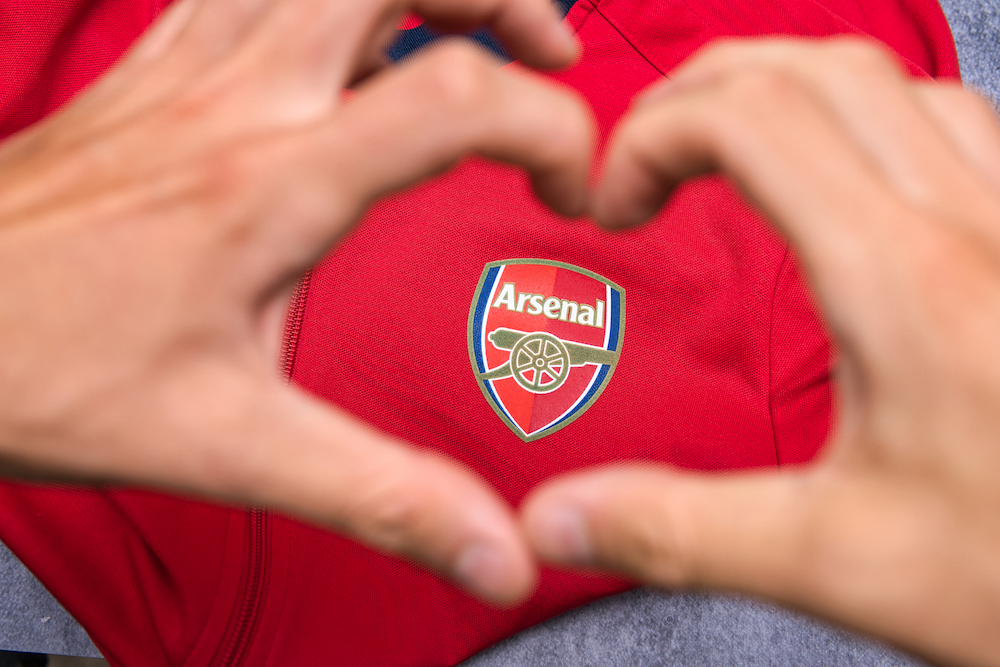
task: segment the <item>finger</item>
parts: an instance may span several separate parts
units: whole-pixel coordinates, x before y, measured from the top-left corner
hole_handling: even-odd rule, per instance
[[[144,109],[154,108],[168,98],[179,98],[187,116],[193,110],[213,112],[214,123],[220,115],[227,117],[229,131],[243,123],[258,124],[262,118],[272,124],[312,118],[327,113],[341,86],[343,73],[356,66],[355,76],[364,76],[379,68],[380,48],[366,49],[352,57],[374,16],[381,10],[396,11],[386,2],[371,1],[358,3],[301,1],[277,4],[266,0],[185,0],[168,9],[149,33],[142,38],[123,61],[71,110],[78,125],[81,119],[89,133],[117,123]]]
[[[379,59],[404,11],[412,6],[377,0],[359,3],[307,0],[271,4],[255,0],[238,17],[239,30],[222,30],[223,38],[214,42],[210,39],[232,15],[234,0],[205,0],[164,60],[147,79],[161,91],[169,82],[195,79],[181,109],[211,109],[212,119],[225,118],[230,131],[265,122],[271,127],[321,120],[338,102],[341,88],[379,68]],[[515,53],[530,65],[553,67],[568,65],[577,55],[576,43],[548,0],[424,0],[411,8],[435,20],[473,26],[484,24],[492,26]],[[151,92],[141,87],[132,100],[151,98]],[[209,65],[219,65],[213,76],[200,76]]]
[[[567,475],[536,489],[522,507],[522,520],[529,540],[541,558],[557,564],[617,571],[658,586],[721,588],[764,596],[897,641],[932,656],[955,644],[954,629],[942,630],[954,614],[965,615],[970,604],[984,609],[995,603],[987,595],[955,583],[954,572],[964,566],[939,546],[954,538],[961,521],[917,487],[845,477],[828,468],[807,473],[759,474],[708,477],[655,468],[626,467]],[[974,646],[985,627],[968,627],[968,643]],[[936,601],[931,610],[926,603],[929,594]]]
[[[172,84],[204,71],[231,54],[266,13],[269,4],[267,0],[184,0],[168,8],[130,52],[118,69],[128,77],[140,70],[147,74],[156,74],[148,78],[164,80],[160,85],[165,88],[171,88]]]
[[[553,69],[567,66],[578,57],[580,50],[577,40],[563,23],[553,3],[548,0],[416,0],[413,9],[428,19],[433,27],[444,29],[465,31],[484,24],[490,27],[515,57],[528,66]]]
[[[274,83],[232,66],[227,73],[224,63],[236,60],[247,42],[272,5],[266,0],[183,0],[171,6],[115,67],[56,118],[60,128],[57,138],[60,146],[90,142],[140,115],[160,112],[159,124],[173,132],[178,121],[187,125],[191,135],[205,131],[220,141],[253,127],[278,124],[301,115],[301,100],[293,95],[283,97],[279,88],[267,97],[261,89]],[[306,105],[312,113],[318,107],[329,108],[329,93],[319,105],[314,91]],[[252,69],[250,58],[243,58],[243,69]]]
[[[198,374],[186,373],[176,383],[177,392],[161,391],[156,422],[161,434],[151,438],[171,441],[159,470],[171,473],[161,481],[189,479],[188,491],[220,493],[230,500],[268,506],[337,530],[377,549],[406,557],[444,574],[480,597],[503,603],[523,598],[535,585],[535,565],[508,506],[471,471],[434,453],[415,450],[268,376],[258,379],[211,368]]]
[[[577,42],[562,23],[556,10],[549,0],[417,0],[401,4],[378,0],[362,3],[332,3],[321,0],[304,0],[296,3],[276,3],[247,47],[248,56],[243,61],[252,64],[254,79],[270,90],[272,81],[282,90],[282,98],[298,99],[303,108],[293,117],[309,118],[308,109],[320,112],[331,104],[340,88],[370,69],[376,53],[386,47],[404,13],[410,9],[436,24],[469,29],[483,25],[491,27],[516,57],[531,66],[554,68],[569,65],[578,55]],[[288,36],[294,34],[296,39],[289,41]],[[339,39],[329,38],[336,33]]]
[[[347,140],[345,156],[353,166],[345,183],[362,198],[370,199],[413,182],[429,172],[443,169],[470,151],[526,167],[530,172],[538,197],[559,212],[572,217],[583,213],[587,197],[586,179],[593,148],[593,122],[585,102],[569,88],[557,87],[526,72],[497,68],[494,60],[476,48],[457,42],[441,45],[357,96],[338,121],[337,136]]]
[[[885,219],[878,216],[895,203],[885,192],[878,174],[853,143],[849,134],[795,81],[779,73],[768,72],[730,78],[671,95],[668,99],[640,107],[615,132],[607,155],[603,180],[592,207],[596,221],[611,228],[635,225],[651,217],[684,179],[715,170],[726,172],[812,260],[824,265],[849,263],[885,230],[863,218]],[[862,201],[875,212],[859,218],[856,204]]]
[[[692,586],[741,588],[759,586],[750,592],[776,594],[801,551],[797,529],[803,509],[799,478],[783,479],[773,475],[748,476],[710,482],[660,468],[626,467],[571,474],[545,484],[530,495],[521,508],[526,534],[541,558],[554,563],[615,570],[649,583],[667,587]]]
[[[69,123],[68,142],[99,131],[145,109],[155,108],[170,96],[176,98],[173,105],[189,123],[195,119],[214,127],[224,127],[229,135],[262,127],[271,128],[320,120],[336,106],[341,88],[380,69],[382,52],[403,12],[409,7],[380,0],[356,3],[309,0],[274,4],[261,0],[189,0],[172,9],[124,62],[71,110],[76,121]],[[531,66],[564,67],[576,57],[577,45],[547,0],[478,0],[470,3],[453,0],[426,0],[416,9],[439,21],[472,25],[491,24],[516,54]]]
[[[259,195],[269,201],[285,201],[296,207],[295,213],[277,211],[270,216],[286,221],[285,225],[271,227],[284,240],[264,239],[261,246],[273,249],[282,245],[310,248],[309,257],[344,232],[344,223],[354,220],[371,200],[446,168],[465,155],[473,152],[527,167],[536,192],[542,200],[564,215],[581,215],[587,202],[587,178],[593,143],[593,123],[585,104],[573,93],[541,81],[530,74],[502,70],[477,49],[457,41],[433,47],[404,66],[359,89],[328,126],[292,139],[277,153],[265,151],[253,157],[270,186]],[[273,188],[297,194],[278,198]],[[294,225],[287,222],[294,219],[303,221]]]
[[[91,90],[68,110],[75,122],[85,121],[87,132],[113,125],[143,109],[157,105],[167,96],[188,85],[232,54],[247,33],[263,14],[267,5],[266,0],[183,0],[169,7],[146,34],[132,47],[127,55]]]
[[[308,405],[299,397],[280,417],[272,412],[274,437],[295,438],[295,448],[282,447],[280,470],[274,470],[270,462],[262,472],[272,484],[253,487],[267,489],[272,501],[325,525],[331,525],[375,547],[411,558],[451,577],[477,595],[500,602],[511,602],[525,596],[535,585],[534,565],[507,505],[474,474],[441,456],[413,451],[343,416],[330,416],[325,408]]]
[[[912,268],[897,254],[900,238],[925,247],[937,238],[937,230],[913,216],[886,185],[878,171],[854,143],[850,134],[795,80],[780,73],[765,72],[725,79],[674,94],[655,104],[641,106],[616,132],[607,156],[603,181],[591,205],[595,220],[611,228],[634,225],[652,216],[682,180],[709,171],[724,171],[796,247],[823,308],[826,321],[847,361],[857,354],[880,355],[905,340],[916,345],[905,324],[912,316],[910,286],[895,283]],[[892,318],[886,308],[899,310]]]
[[[427,18],[427,26],[440,33],[466,33],[482,26],[490,27],[520,62],[530,66],[551,69],[563,68],[576,60],[580,52],[579,43],[571,32],[561,21],[561,16],[549,0],[516,0],[512,2],[497,2],[493,0],[466,2],[451,0],[416,0],[411,8]],[[399,7],[393,7],[392,11],[383,16],[372,31],[374,37],[366,39],[352,81],[361,81],[367,74],[382,68],[385,50],[397,36],[401,22],[416,18],[412,13],[404,14]]]
[[[926,109],[950,140],[964,160],[972,166],[987,187],[1000,197],[1000,122],[993,107],[981,96],[963,89],[959,85],[919,83],[914,86],[915,92],[921,99]]]
[[[890,51],[871,41],[851,37],[819,41],[781,39],[756,42],[728,42],[706,50],[673,75],[674,85],[681,89],[744,73],[777,72],[792,78],[813,94],[843,128],[853,142],[876,167],[886,183],[895,191],[900,200],[919,211],[939,215],[943,219],[963,220],[955,212],[982,198],[982,192],[969,177],[970,169],[937,118],[929,112],[898,60]]]
[[[150,97],[147,83],[143,79],[143,73],[153,67],[155,62],[164,57],[197,10],[200,0],[181,0],[171,6],[153,27],[113,69],[59,113],[34,125],[5,143],[2,161],[6,163],[38,156],[43,149],[60,150],[88,139],[103,128],[117,123],[145,104],[158,101],[161,96]],[[48,131],[45,143],[37,140],[41,129],[58,122],[60,129],[58,133]]]

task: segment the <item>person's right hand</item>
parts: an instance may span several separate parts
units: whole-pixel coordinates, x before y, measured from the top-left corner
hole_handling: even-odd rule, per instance
[[[532,588],[536,569],[508,507],[470,471],[441,457],[407,447],[289,386],[276,373],[278,334],[288,295],[297,278],[346,232],[371,200],[445,168],[470,151],[527,166],[539,195],[561,213],[579,214],[584,206],[593,130],[589,113],[577,98],[526,73],[504,71],[473,47],[451,42],[429,49],[397,68],[383,68],[379,58],[404,11],[413,10],[438,27],[457,30],[488,23],[525,64],[561,67],[574,60],[578,48],[546,0],[185,0],[173,7],[116,69],[62,112],[11,139],[0,150],[0,460],[9,475],[135,483],[232,501],[268,505],[342,531],[379,548],[407,555],[458,580],[479,595],[499,601],[518,599]],[[361,80],[349,98],[342,88]]]

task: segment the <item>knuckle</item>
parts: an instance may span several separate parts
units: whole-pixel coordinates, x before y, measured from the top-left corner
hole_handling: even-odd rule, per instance
[[[729,95],[734,103],[726,108],[735,110],[752,109],[767,111],[775,109],[794,108],[800,105],[806,100],[807,96],[802,86],[792,75],[776,69],[762,68],[745,72],[733,78],[729,86]]]
[[[676,508],[685,505],[683,494],[665,493],[658,486],[654,492],[638,490],[620,500],[623,504],[615,506],[614,517],[630,517],[619,525],[625,529],[609,527],[606,514],[603,528],[610,529],[611,544],[602,544],[598,551],[613,559],[622,558],[623,562],[614,563],[638,577],[659,585],[673,587],[697,582],[694,526],[690,518]]]
[[[710,68],[730,65],[736,63],[740,63],[746,55],[747,41],[734,38],[725,38],[711,43],[707,46],[701,48],[690,60],[688,67]]]
[[[568,93],[559,97],[556,101],[559,107],[559,113],[551,116],[559,121],[548,123],[546,127],[547,132],[546,143],[554,155],[564,158],[568,156],[578,157],[587,155],[591,152],[593,143],[592,130],[594,123],[585,101],[574,93]]]
[[[235,151],[225,150],[212,153],[192,160],[188,166],[180,175],[177,186],[179,199],[196,215],[188,219],[192,222],[211,220],[211,225],[198,224],[188,229],[199,230],[193,237],[209,243],[215,243],[234,234],[242,239],[252,221],[238,211],[242,205],[246,205],[250,192],[254,192],[260,184],[259,171],[252,156]]]
[[[944,86],[946,90],[950,89],[953,93],[954,97],[956,103],[964,107],[972,114],[987,120],[992,121],[996,120],[996,112],[990,101],[981,93],[975,89],[967,89],[958,84],[939,84],[939,86]]]
[[[691,583],[693,578],[689,555],[677,533],[673,524],[654,521],[646,521],[639,524],[633,534],[629,552],[633,570],[657,584],[669,587],[674,587]]]
[[[896,60],[885,48],[870,40],[861,39],[856,37],[841,37],[830,41],[828,47],[828,62],[830,67],[845,67],[858,72],[889,71],[895,72],[898,68]]]
[[[406,489],[404,484],[383,483],[372,489],[354,510],[355,517],[364,525],[363,532],[367,538],[379,546],[394,551],[401,551],[409,546],[414,528],[422,518],[421,503],[415,494]]]
[[[427,58],[423,84],[429,95],[449,107],[459,110],[469,110],[482,107],[488,99],[491,80],[495,69],[488,59],[474,47],[455,41],[449,41],[433,49]]]
[[[232,151],[217,151],[195,160],[192,165],[192,178],[201,197],[210,202],[226,202],[244,187],[251,178],[251,166],[247,155],[243,155]]]
[[[382,468],[369,475],[360,483],[347,511],[349,521],[363,538],[380,547],[394,552],[417,553],[427,538],[437,532],[438,522],[445,519],[441,512],[433,510],[438,504],[436,490],[422,480],[418,469],[422,467],[418,459],[411,468],[388,471]]]
[[[946,283],[961,273],[956,267],[969,268],[976,265],[983,248],[975,239],[944,226],[931,223],[922,218],[912,218],[905,230],[908,234],[908,240],[905,247],[921,279],[925,277],[937,284]]]

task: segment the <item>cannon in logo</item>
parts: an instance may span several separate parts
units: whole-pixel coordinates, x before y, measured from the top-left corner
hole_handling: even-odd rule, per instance
[[[594,346],[564,341],[549,333],[541,331],[529,333],[501,327],[486,336],[496,348],[511,353],[508,361],[491,371],[479,375],[482,380],[496,380],[512,376],[521,387],[534,394],[545,394],[556,390],[565,382],[572,366],[614,364],[618,353]]]

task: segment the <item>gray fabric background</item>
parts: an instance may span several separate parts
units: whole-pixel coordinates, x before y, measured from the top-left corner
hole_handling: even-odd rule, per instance
[[[85,631],[48,592],[43,586],[4,545],[0,542],[0,650],[6,650],[92,657],[101,657]]]
[[[762,602],[731,596],[691,593],[668,593],[642,589],[590,604],[523,632],[466,661],[463,667],[648,667],[755,666],[912,667],[925,664],[881,645],[801,615]],[[85,632],[6,548],[0,543],[0,649],[96,657],[100,655]],[[964,82],[981,90],[1000,108],[1000,4],[993,0],[942,0],[942,6],[953,30]]]
[[[941,0],[941,5],[949,22],[956,45],[964,85],[976,88],[991,100],[996,108],[1000,111],[1000,3],[995,0]]]
[[[462,663],[462,667],[708,667],[720,666],[797,667],[820,665],[832,667],[926,667],[926,663],[817,620],[752,599],[716,594],[694,593],[672,594],[656,590],[640,589],[582,607],[527,630]]]

